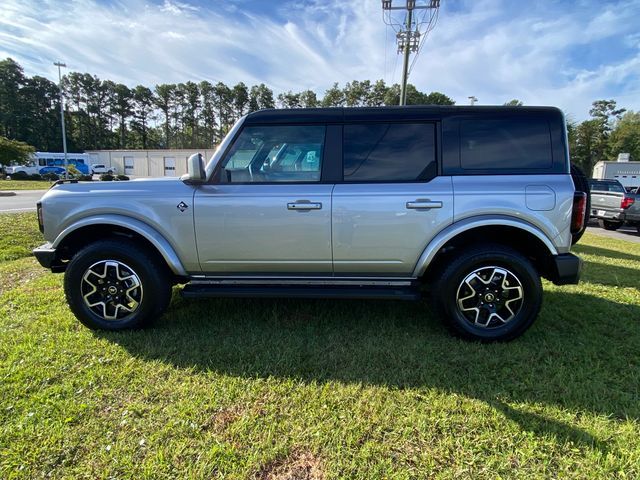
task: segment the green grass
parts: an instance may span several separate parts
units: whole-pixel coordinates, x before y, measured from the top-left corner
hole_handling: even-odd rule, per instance
[[[171,307],[154,329],[120,333],[91,332],[76,322],[64,303],[61,276],[38,272],[33,258],[0,262],[0,276],[8,283],[0,299],[0,478],[33,478],[50,475],[54,478],[500,478],[640,478],[640,245],[585,234],[578,250],[586,261],[584,280],[579,286],[557,287],[546,283],[542,315],[525,336],[509,344],[480,345],[451,338],[422,303],[347,301],[237,300],[184,301],[176,293]],[[33,216],[15,216],[21,220],[4,227],[2,236],[19,236],[28,244],[38,237],[14,233],[36,230]]]
[[[53,183],[48,181],[30,180],[0,180],[0,191],[7,191],[30,190],[45,190],[50,188]]]
[[[44,243],[44,240],[38,229],[37,218],[35,212],[23,212],[25,213],[5,214],[0,214],[0,262],[4,262],[9,260],[13,260],[31,255],[32,249]]]

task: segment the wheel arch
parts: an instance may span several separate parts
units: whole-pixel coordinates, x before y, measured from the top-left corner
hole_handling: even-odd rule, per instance
[[[133,218],[120,215],[100,215],[81,219],[68,226],[60,232],[52,243],[52,247],[59,252],[60,259],[70,259],[79,249],[93,241],[114,236],[122,236],[127,237],[148,248],[157,254],[159,259],[163,261],[175,276],[186,277],[187,273],[173,247],[156,229],[141,221]]]
[[[493,217],[478,217],[454,223],[443,230],[427,245],[414,269],[413,276],[418,277],[429,277],[441,267],[458,250],[467,246],[484,242],[508,246],[528,257],[542,276],[550,275],[550,260],[552,256],[559,255],[557,249],[546,235],[537,227],[525,221],[515,218],[491,216]]]

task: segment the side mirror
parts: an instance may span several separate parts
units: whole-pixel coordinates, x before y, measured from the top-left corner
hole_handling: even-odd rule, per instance
[[[191,183],[195,184],[204,183],[206,179],[206,174],[202,157],[200,153],[197,153],[190,156],[187,161],[188,165],[188,173],[182,176],[181,180],[186,183]]]

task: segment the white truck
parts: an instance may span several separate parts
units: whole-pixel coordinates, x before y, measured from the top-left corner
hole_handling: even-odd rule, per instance
[[[628,161],[624,162],[608,161],[598,161],[594,167],[592,175],[593,179],[601,180],[610,179],[619,181],[627,191],[640,187],[640,161]]]

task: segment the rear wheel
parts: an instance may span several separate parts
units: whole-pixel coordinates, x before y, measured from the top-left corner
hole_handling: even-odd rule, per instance
[[[118,330],[144,327],[151,324],[168,306],[171,296],[171,284],[167,269],[160,261],[132,242],[111,240],[94,242],[76,254],[70,262],[66,270],[64,283],[66,297],[73,314],[86,326],[93,329]]]
[[[455,334],[464,338],[483,341],[506,341],[518,337],[532,324],[540,311],[542,299],[542,289],[539,275],[529,260],[513,249],[500,245],[487,245],[474,247],[464,251],[444,269],[434,285],[432,296],[435,305],[446,326]]]
[[[599,222],[600,226],[606,230],[613,231],[617,230],[618,229],[622,226],[622,222],[604,220],[600,220]]]

